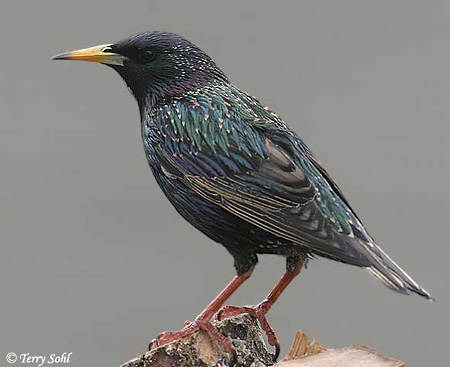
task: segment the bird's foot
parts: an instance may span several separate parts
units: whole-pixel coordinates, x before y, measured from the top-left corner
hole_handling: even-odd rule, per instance
[[[178,331],[167,331],[158,335],[156,339],[152,340],[149,345],[149,350],[151,350],[161,346],[178,340],[190,335],[195,332],[202,330],[206,332],[212,340],[215,340],[230,356],[229,366],[233,366],[236,362],[237,358],[236,352],[231,342],[222,334],[218,330],[211,322],[210,319],[198,318],[192,322],[186,322],[184,328]]]
[[[262,328],[266,333],[269,344],[275,348],[275,352],[273,356],[274,363],[277,360],[280,353],[280,347],[278,339],[275,332],[270,325],[267,320],[266,315],[269,310],[270,306],[268,307],[267,303],[263,301],[259,304],[255,306],[242,306],[240,307],[227,305],[219,311],[217,315],[217,319],[220,320],[236,316],[242,314],[246,313],[251,315],[256,318],[259,322]]]

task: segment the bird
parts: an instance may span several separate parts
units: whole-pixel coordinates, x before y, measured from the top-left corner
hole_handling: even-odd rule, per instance
[[[377,244],[367,231],[339,187],[300,136],[290,128],[286,122],[267,106],[234,85],[212,59],[198,47],[180,35],[162,31],[149,31],[133,35],[117,42],[78,50],[57,55],[52,59],[90,61],[107,65],[119,73],[138,103],[140,114],[141,132],[146,158],[158,185],[179,214],[192,225],[214,241],[224,246],[233,257],[236,274],[231,281],[192,322],[187,323],[182,330],[162,332],[151,344],[150,348],[166,344],[201,329],[205,331],[228,352],[234,364],[236,353],[230,341],[213,326],[214,317],[221,319],[248,312],[256,317],[267,336],[269,344],[275,348],[274,361],[281,350],[276,334],[265,317],[285,289],[312,258],[323,257],[365,269],[392,290],[404,294],[414,293],[433,301],[432,296],[395,263]],[[223,306],[231,295],[251,276],[261,254],[277,254],[287,259],[285,273],[265,299],[256,306]]]

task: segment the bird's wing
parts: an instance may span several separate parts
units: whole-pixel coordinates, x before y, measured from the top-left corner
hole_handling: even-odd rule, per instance
[[[369,264],[351,227],[352,212],[340,198],[340,192],[321,202],[322,196],[321,191],[330,190],[337,186],[317,167],[318,163],[310,159],[307,154],[302,154],[300,159],[305,161],[301,164],[290,155],[297,149],[287,134],[284,138],[265,131],[260,121],[253,124],[237,121],[222,119],[220,123],[210,122],[204,125],[192,124],[185,119],[190,117],[185,114],[184,127],[176,122],[160,124],[164,138],[155,148],[164,172],[171,178],[181,180],[195,192],[206,200],[213,202],[244,220],[288,241],[309,247],[315,252],[334,259],[361,266]]]

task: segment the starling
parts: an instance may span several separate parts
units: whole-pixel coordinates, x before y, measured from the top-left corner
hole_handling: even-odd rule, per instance
[[[169,32],[144,32],[111,44],[103,45],[58,55],[54,59],[91,61],[106,64],[119,73],[136,99],[140,109],[142,137],[147,160],[157,182],[168,199],[182,217],[214,241],[223,245],[233,257],[237,275],[197,318],[180,331],[161,333],[155,343],[160,346],[200,329],[206,330],[235,359],[235,353],[230,342],[212,326],[211,321],[226,301],[251,274],[258,260],[258,254],[276,254],[286,257],[286,272],[264,300],[256,306],[238,307],[230,306],[224,307],[217,317],[230,317],[244,312],[254,314],[267,334],[269,343],[275,347],[275,360],[279,353],[279,343],[265,316],[283,291],[298,274],[309,259],[320,256],[366,269],[392,290],[405,294],[412,292],[431,300],[430,294],[405,273],[375,242],[366,230],[340,189],[303,141],[279,116],[253,97],[234,86],[208,55],[183,37]]]

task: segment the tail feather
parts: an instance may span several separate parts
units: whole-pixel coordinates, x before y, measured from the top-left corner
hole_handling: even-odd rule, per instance
[[[406,294],[413,292],[433,302],[434,298],[422,287],[417,283],[390,258],[383,250],[373,243],[371,243],[365,246],[370,255],[371,265],[365,268],[369,272],[384,283],[389,288],[399,293]]]

